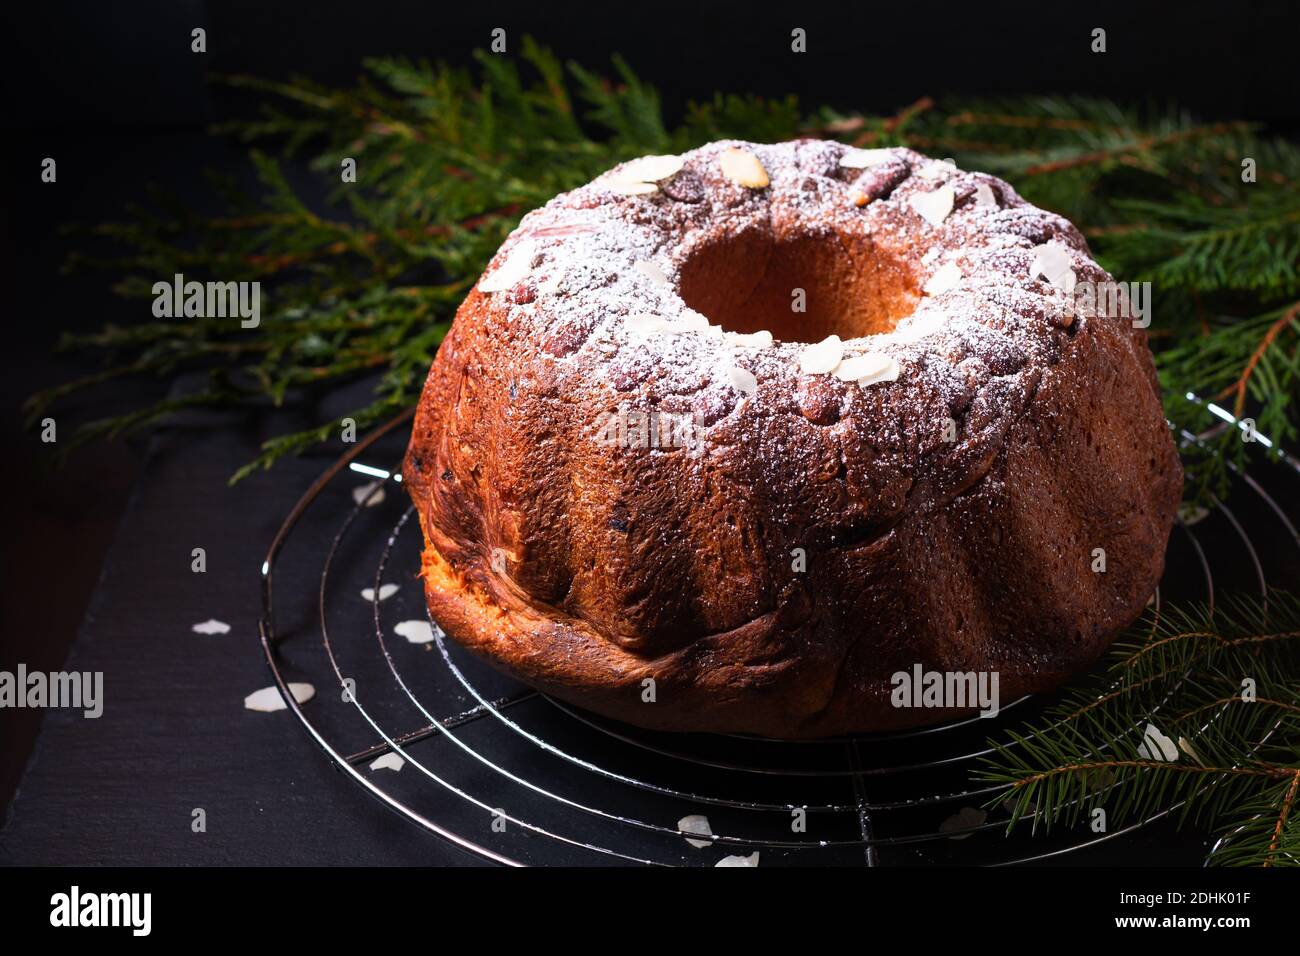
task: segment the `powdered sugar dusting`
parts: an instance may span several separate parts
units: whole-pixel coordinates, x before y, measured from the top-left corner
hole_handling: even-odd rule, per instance
[[[707,429],[724,420],[755,420],[789,409],[790,447],[824,427],[814,421],[858,421],[858,426],[897,431],[899,417],[925,415],[928,428],[938,406],[959,421],[985,389],[1032,394],[1038,371],[1059,357],[1071,302],[1063,290],[1031,276],[1037,248],[1053,241],[1067,254],[1078,278],[1103,278],[1076,229],[1061,217],[1028,205],[1006,183],[899,148],[859,155],[838,142],[805,141],[768,145],[723,141],[681,155],[681,167],[654,192],[628,196],[610,187],[630,178],[618,167],[526,216],[502,250],[528,242],[528,275],[490,300],[505,335],[522,344],[542,343],[558,389],[572,376],[579,391],[601,382],[612,408],[632,394],[663,406],[692,410]],[[773,340],[770,333],[725,333],[710,317],[688,307],[681,295],[683,267],[704,237],[767,229],[778,214],[786,224],[804,222],[811,233],[870,237],[871,242],[901,250],[915,271],[915,289],[928,292],[892,331],[845,340],[833,365],[817,375],[839,402],[836,414],[820,417],[782,406],[780,397],[800,394],[802,343]],[[770,181],[765,189],[741,187],[723,176],[719,158],[732,148],[752,153]],[[842,381],[829,373],[841,359],[877,354],[891,363],[858,379]],[[861,180],[885,170],[906,170],[890,178],[890,188],[860,207],[850,198]],[[747,393],[735,379],[738,368],[764,387]],[[877,419],[880,401],[890,402],[892,420]]]

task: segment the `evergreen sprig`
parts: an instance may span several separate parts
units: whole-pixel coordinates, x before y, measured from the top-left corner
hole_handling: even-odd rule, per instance
[[[81,427],[73,443],[157,425],[180,404],[279,404],[311,387],[332,385],[367,371],[382,370],[374,401],[349,416],[370,423],[416,400],[425,370],[460,299],[522,214],[627,158],[687,149],[724,136],[773,142],[803,135],[832,137],[860,145],[903,144],[1008,178],[1029,200],[1082,223],[1100,262],[1121,280],[1153,283],[1153,340],[1171,421],[1194,434],[1206,426],[1203,401],[1221,401],[1274,439],[1273,453],[1297,436],[1297,364],[1300,359],[1300,151],[1245,122],[1201,123],[1176,109],[1130,109],[1100,99],[1044,97],[943,102],[924,97],[889,117],[802,108],[795,100],[721,94],[688,105],[680,125],[666,126],[658,93],[615,56],[611,76],[563,63],[527,37],[517,57],[478,52],[474,70],[396,58],[368,59],[363,76],[351,88],[335,89],[301,78],[284,83],[239,76],[224,81],[262,99],[262,116],[220,130],[249,144],[261,192],[249,196],[224,180],[212,180],[228,214],[206,217],[162,195],[130,210],[127,219],[90,229],[120,251],[104,260],[75,255],[69,264],[103,267],[123,275],[116,290],[132,298],[148,297],[153,282],[180,272],[199,281],[262,280],[268,287],[261,329],[245,333],[213,320],[151,321],[65,338],[63,346],[103,350],[111,359],[106,372],[35,395],[26,408],[33,422],[71,395],[127,375],[167,375],[193,366],[211,370],[206,390]],[[1198,503],[1227,490],[1229,468],[1244,461],[1248,445],[1221,435],[1211,450],[1189,445],[1189,495]],[[337,421],[271,440],[237,478],[332,435]],[[330,189],[322,209],[291,186],[280,163],[303,153]],[[343,184],[338,172],[345,157],[356,160],[357,182]],[[1258,182],[1242,181],[1245,161],[1254,161]]]
[[[1152,609],[1112,648],[1105,667],[1073,689],[1038,722],[997,742],[981,778],[1010,788],[996,800],[1011,811],[1011,827],[1026,825],[1045,830],[1086,826],[1097,808],[1105,810],[1108,831],[1176,805],[1177,819],[1213,826],[1222,834],[1209,859],[1216,864],[1272,866],[1300,865],[1300,624],[1300,598],[1276,590],[1263,597],[1234,597],[1212,611],[1202,605]],[[1173,759],[1151,734],[1152,729],[1173,745]]]

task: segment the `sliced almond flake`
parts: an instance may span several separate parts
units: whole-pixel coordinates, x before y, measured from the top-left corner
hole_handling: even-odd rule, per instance
[[[402,621],[394,626],[394,632],[403,637],[411,644],[429,644],[435,639],[430,623],[426,620],[417,620]]]
[[[901,373],[901,368],[898,362],[891,357],[888,364],[882,371],[875,374],[861,377],[857,381],[858,387],[868,387],[876,384],[896,381]]]
[[[770,348],[774,343],[774,339],[770,331],[760,330],[752,333],[730,333],[731,341],[738,346],[761,349]]]
[[[353,488],[352,495],[354,502],[365,507],[374,507],[385,501],[385,493],[380,481],[372,481]]]
[[[756,851],[747,856],[731,855],[723,858],[715,864],[715,868],[744,867],[758,867],[760,855],[759,851]]]
[[[641,195],[653,193],[658,191],[658,186],[654,183],[618,178],[609,181],[609,188],[613,191],[627,195]]]
[[[748,150],[732,147],[720,154],[719,163],[723,175],[732,182],[742,187],[759,189],[767,187],[770,183],[768,175],[757,156]]]
[[[287,709],[287,705],[276,686],[272,686],[260,689],[244,697],[244,704],[245,708],[253,711],[267,713],[279,711]],[[315,696],[315,687],[309,683],[291,682],[287,686],[294,699],[300,704],[305,703]]]
[[[1033,248],[1034,258],[1031,268],[1033,277],[1040,275],[1050,276],[1070,268],[1071,260],[1066,249],[1056,242],[1048,242],[1037,246]]]
[[[840,336],[833,334],[818,343],[806,346],[801,351],[799,357],[800,370],[805,374],[825,374],[835,369],[843,357],[843,345]]]
[[[688,815],[680,819],[677,824],[677,828],[684,833],[693,833],[711,837],[714,835],[707,817],[702,815]],[[686,842],[696,848],[705,848],[712,845],[713,840],[700,840],[687,837]]]
[[[210,620],[192,625],[192,632],[205,635],[216,635],[229,633],[231,629],[230,625],[224,622],[214,619],[208,619]]]
[[[1178,759],[1178,749],[1174,741],[1159,730],[1153,723],[1149,722],[1145,729],[1142,743],[1137,747],[1137,752],[1140,757],[1157,761],[1172,762]]]
[[[951,212],[955,202],[955,193],[951,185],[945,185],[927,193],[914,194],[910,199],[909,203],[915,211],[929,222],[932,226],[940,226]]]
[[[757,380],[753,373],[743,368],[733,366],[728,369],[728,378],[733,388],[747,395],[753,394],[757,388]]]
[[[634,268],[655,283],[662,286],[670,286],[668,278],[658,265],[649,261],[639,261],[635,263]]]
[[[1035,278],[1040,275],[1046,278],[1052,285],[1068,294],[1073,292],[1076,280],[1068,251],[1058,243],[1049,242],[1033,248],[1034,258],[1030,268],[1030,277]]]
[[[843,154],[839,161],[839,166],[843,168],[860,169],[870,168],[885,162],[891,158],[891,151],[887,149],[874,149],[852,148]]]
[[[570,222],[555,225],[525,229],[527,235],[534,237],[548,237],[571,236],[591,234],[599,230],[594,224]]]
[[[494,293],[504,291],[511,288],[528,275],[531,270],[536,247],[533,242],[523,242],[516,246],[507,257],[506,261],[480,280],[478,288],[481,293]]]
[[[936,158],[932,163],[924,164],[916,170],[918,175],[925,178],[938,179],[945,179],[960,171],[955,162],[952,158]]]
[[[974,201],[976,206],[991,206],[995,207],[998,205],[996,197],[990,186],[986,183],[981,182],[977,186],[974,195]]]
[[[382,601],[390,597],[399,590],[399,586],[391,583],[381,585],[378,592],[378,600]],[[361,592],[362,598],[368,602],[374,603],[376,598],[376,591],[372,588],[364,588]]]
[[[850,381],[855,381],[887,371],[894,360],[886,353],[868,353],[846,358],[834,369],[834,375],[841,380]]]
[[[907,342],[916,341],[928,335],[941,332],[950,320],[944,314],[931,312],[921,315],[914,315],[900,325],[894,335],[896,341]]]
[[[936,270],[925,284],[922,290],[928,295],[938,295],[950,290],[958,285],[963,277],[960,267],[953,263],[947,263]]]
[[[950,834],[949,839],[955,840],[966,839],[972,835],[971,831],[983,825],[987,820],[988,813],[984,809],[968,807],[964,807],[957,813],[947,818],[940,824],[939,832]]]
[[[682,310],[678,317],[678,323],[688,329],[695,330],[705,330],[709,328],[710,324],[707,317],[695,310],[688,307]]]
[[[388,769],[396,772],[401,770],[405,765],[406,761],[398,754],[393,752],[389,752],[380,756],[369,764],[369,769],[374,770]]]
[[[649,155],[630,161],[619,174],[620,179],[648,183],[660,182],[671,177],[681,170],[684,160],[680,155]]]
[[[624,318],[624,326],[631,334],[644,336],[658,333],[668,329],[668,321],[665,317],[652,313],[634,313]]]

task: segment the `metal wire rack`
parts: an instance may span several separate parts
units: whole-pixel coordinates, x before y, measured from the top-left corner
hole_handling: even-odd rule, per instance
[[[400,416],[368,436],[331,465],[300,499],[277,533],[262,568],[264,611],[260,627],[264,654],[286,703],[305,730],[346,775],[385,805],[421,828],[489,861],[511,865],[584,864],[716,865],[722,861],[823,865],[1010,864],[1044,862],[1131,834],[1176,808],[1168,807],[1137,824],[1099,835],[1086,827],[1033,834],[1027,826],[1008,833],[1006,811],[986,809],[1000,789],[972,782],[972,772],[999,730],[1050,707],[1052,698],[1022,698],[989,719],[975,717],[913,731],[808,742],[776,741],[736,735],[666,734],[619,724],[547,697],[499,674],[459,648],[429,621],[418,579],[420,532],[396,471],[368,463],[400,460],[409,416]],[[1293,582],[1300,562],[1300,533],[1285,506],[1300,485],[1300,462],[1283,455],[1283,465],[1261,464],[1278,495],[1252,474],[1235,471],[1232,504],[1180,520],[1171,539],[1164,578],[1153,600],[1198,599],[1213,605],[1217,589],[1256,590]],[[301,705],[288,686],[310,681],[319,694]],[[683,818],[706,816],[712,835],[704,841]],[[1236,424],[1222,409],[1206,404],[1224,429]]]

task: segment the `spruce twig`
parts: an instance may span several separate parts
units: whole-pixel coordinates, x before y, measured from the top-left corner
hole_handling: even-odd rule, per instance
[[[1300,775],[1300,682],[1295,676],[1300,658],[1300,598],[1275,590],[1263,597],[1235,597],[1213,613],[1200,604],[1149,611],[1112,649],[1107,667],[1065,695],[1040,722],[997,742],[979,778],[1007,786],[994,802],[1010,808],[1010,828],[1029,822],[1035,830],[1081,826],[1097,808],[1106,810],[1108,830],[1141,820],[1159,810],[1179,804],[1178,820],[1209,824],[1225,836],[1210,858],[1213,863],[1239,865],[1300,865],[1300,827],[1295,823],[1296,782]],[[1171,760],[1147,739],[1149,726],[1177,744],[1177,758]]]

